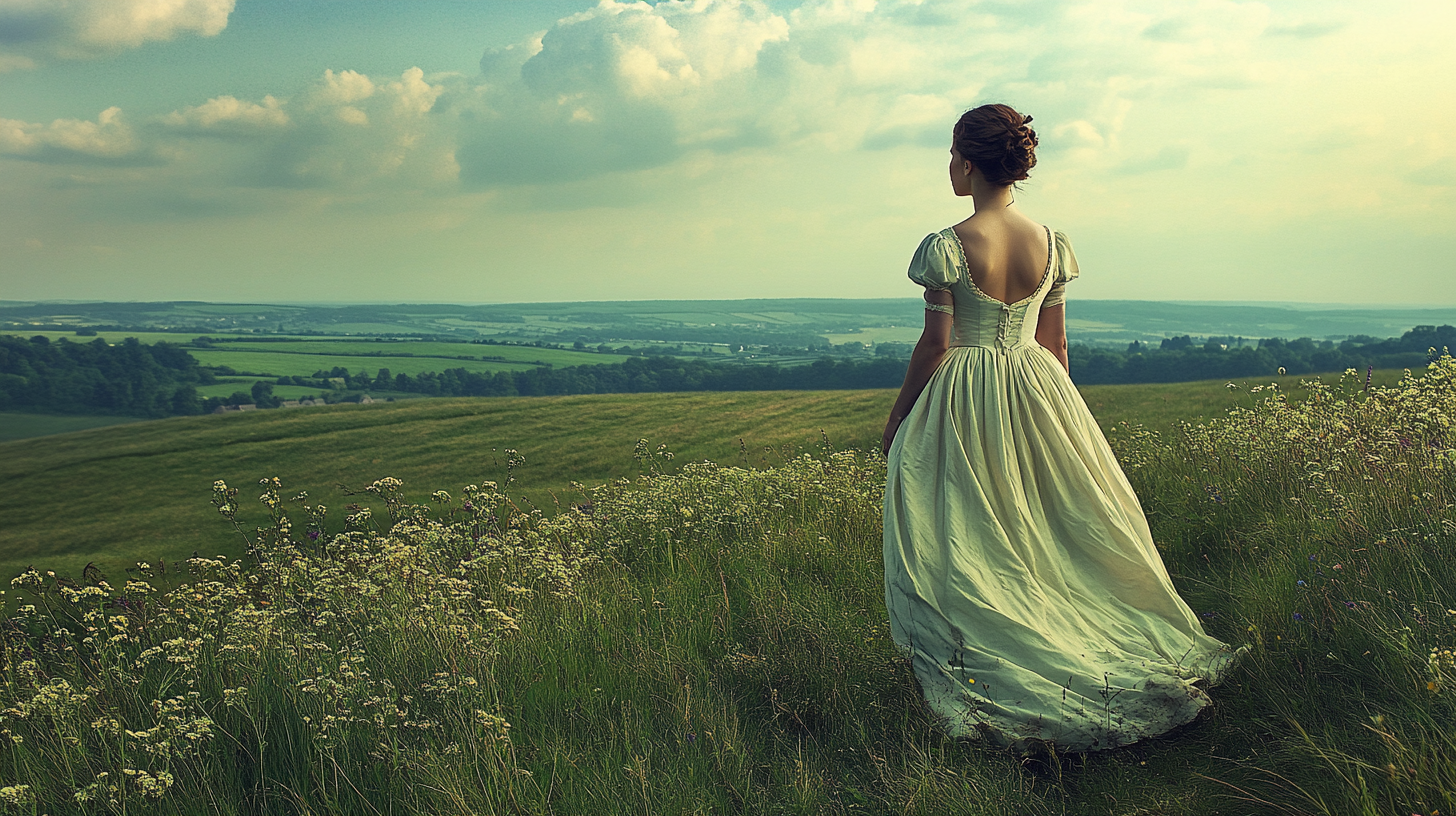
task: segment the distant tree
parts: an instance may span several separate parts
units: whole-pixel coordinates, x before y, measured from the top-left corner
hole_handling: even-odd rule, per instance
[[[282,400],[273,395],[273,383],[261,380],[254,383],[251,389],[252,402],[260,408],[278,408]]]

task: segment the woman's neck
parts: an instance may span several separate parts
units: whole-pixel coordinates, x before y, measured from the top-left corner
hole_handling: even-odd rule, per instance
[[[976,213],[1001,210],[1011,206],[1014,201],[1012,187],[1008,185],[993,185],[982,182],[978,179],[973,179],[971,195]]]

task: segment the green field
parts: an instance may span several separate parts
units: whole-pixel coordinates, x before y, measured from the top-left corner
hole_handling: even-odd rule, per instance
[[[320,370],[327,371],[340,366],[355,374],[362,370],[375,374],[382,368],[388,368],[394,374],[405,373],[413,376],[421,373],[460,368],[479,373],[528,370],[537,367],[530,363],[522,363],[471,360],[449,360],[427,357],[403,357],[296,354],[260,351],[230,351],[211,349],[187,349],[203,366],[227,366],[238,372],[275,376],[311,376]]]
[[[176,418],[3,444],[0,454],[0,573],[11,575],[33,562],[73,571],[92,561],[114,568],[139,560],[183,558],[194,550],[234,552],[232,540],[205,501],[214,479],[244,486],[275,474],[327,504],[342,503],[339,483],[356,487],[386,475],[405,479],[407,493],[417,498],[483,479],[504,480],[504,449],[517,449],[527,458],[518,480],[529,500],[548,506],[574,482],[597,482],[637,472],[630,452],[639,437],[667,444],[684,460],[742,461],[741,438],[751,465],[782,460],[783,454],[765,454],[764,447],[815,446],[822,428],[836,446],[875,446],[894,395],[893,390],[599,395],[542,398],[438,399]],[[1214,416],[1233,404],[1253,402],[1247,392],[1227,390],[1224,380],[1163,385],[1091,386],[1080,389],[1105,432],[1122,420],[1166,428],[1175,419]],[[1277,378],[1296,396],[1298,377]],[[83,496],[86,513],[64,511]],[[1381,372],[1380,381],[1393,381],[1400,372]],[[248,390],[240,384],[226,384],[222,390]]]
[[[0,442],[66,433],[121,424],[136,423],[144,420],[134,417],[112,416],[68,416],[7,412],[0,412]]]
[[[0,450],[0,572],[10,576],[33,562],[73,571],[93,560],[114,569],[137,560],[186,557],[194,550],[235,553],[234,542],[206,500],[214,479],[245,486],[265,476],[282,476],[291,489],[305,489],[325,504],[346,504],[336,484],[358,487],[384,476],[400,477],[415,497],[485,479],[505,480],[505,448],[518,449],[527,459],[518,476],[527,496],[543,504],[574,480],[590,482],[636,472],[631,453],[637,438],[666,442],[684,459],[736,460],[741,436],[754,462],[764,461],[763,446],[813,444],[821,427],[839,444],[865,444],[875,438],[893,396],[884,391],[858,392],[659,394],[497,399],[436,399],[364,406],[344,405],[158,420],[137,425],[116,436],[103,430],[5,444]],[[57,512],[85,496],[85,513]]]
[[[458,356],[499,358],[506,362],[561,366],[620,362],[625,357],[620,355],[518,345],[458,343],[404,340],[310,340],[266,342],[232,341],[215,345],[213,351],[256,351],[282,353],[351,356],[396,355],[452,358],[445,363],[451,365]]]
[[[197,386],[198,395],[203,398],[214,397],[227,398],[236,392],[249,393],[252,386],[257,380],[250,378],[243,379],[229,380],[209,385]],[[306,396],[320,396],[321,388],[289,385],[274,385],[272,391],[273,395],[281,399],[299,399]]]

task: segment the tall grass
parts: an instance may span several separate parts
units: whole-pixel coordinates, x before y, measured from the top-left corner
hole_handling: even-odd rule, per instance
[[[1255,646],[1245,687],[1251,703],[1274,728],[1272,767],[1294,779],[1322,770],[1339,784],[1329,795],[1297,794],[1284,806],[1329,814],[1421,813],[1456,810],[1456,673],[1452,672],[1456,632],[1456,360],[1445,354],[1434,359],[1424,377],[1410,375],[1391,387],[1371,388],[1351,369],[1334,386],[1311,383],[1305,400],[1291,403],[1276,386],[1254,386],[1259,402],[1204,425],[1184,423],[1167,439],[1138,428],[1124,434],[1120,451],[1167,559],[1201,576],[1209,606],[1204,615],[1238,623],[1224,628]]]
[[[411,504],[397,479],[379,479],[343,509],[330,510],[268,478],[255,492],[215,484],[212,504],[238,537],[243,558],[192,558],[181,576],[139,565],[135,581],[28,571],[14,582],[19,608],[0,628],[0,808],[27,813],[455,813],[1363,814],[1452,812],[1456,754],[1452,731],[1454,608],[1456,362],[1443,356],[1422,377],[1367,391],[1350,377],[1336,386],[1312,384],[1300,403],[1261,387],[1252,406],[1162,435],[1128,424],[1112,435],[1177,585],[1217,638],[1256,646],[1242,669],[1217,689],[1213,719],[1128,748],[1030,764],[942,737],[925,716],[913,674],[891,645],[883,606],[880,511],[884,472],[879,456],[823,447],[770,468],[686,463],[643,441],[636,452],[639,475],[575,493],[558,514],[512,503],[521,455],[506,451],[507,476]]]

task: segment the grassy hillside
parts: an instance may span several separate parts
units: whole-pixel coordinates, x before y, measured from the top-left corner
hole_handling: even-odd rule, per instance
[[[0,412],[0,442],[69,433],[89,429],[143,421],[134,417],[84,415],[72,416],[11,412]]]
[[[113,571],[138,560],[178,559],[198,552],[237,554],[236,545],[205,500],[214,479],[245,486],[265,477],[281,476],[290,490],[307,490],[317,501],[340,506],[348,501],[339,484],[356,488],[384,475],[404,479],[406,493],[417,499],[484,479],[505,480],[505,449],[517,449],[525,458],[512,491],[542,506],[581,500],[567,493],[571,482],[595,483],[638,472],[631,453],[638,438],[668,444],[681,461],[707,460],[757,465],[784,461],[784,451],[819,445],[821,429],[836,447],[874,447],[895,394],[890,391],[796,392],[603,395],[548,398],[418,400],[365,406],[347,405],[171,419],[0,444],[0,575],[10,576],[33,564],[74,573],[90,561]],[[1081,391],[1105,430],[1124,420],[1163,428],[1175,419],[1217,415],[1249,394],[1226,389],[1224,380],[1182,384],[1084,387]],[[1297,393],[1297,378],[1284,377],[1285,386]],[[1381,372],[1380,380],[1392,380],[1399,372]]]
[[[236,553],[236,545],[205,500],[215,479],[246,486],[265,476],[282,475],[290,490],[305,489],[318,500],[335,506],[347,503],[336,484],[359,487],[385,475],[401,478],[415,497],[485,479],[505,480],[506,448],[517,449],[527,459],[517,476],[529,499],[546,504],[572,481],[592,482],[636,472],[631,450],[639,437],[670,443],[683,459],[737,460],[740,437],[758,463],[766,446],[812,445],[822,427],[833,440],[863,444],[878,434],[877,423],[893,397],[883,392],[818,392],[810,393],[653,394],[526,399],[439,399],[364,406],[346,405],[216,416],[173,418],[134,425],[121,435],[95,431],[10,443],[0,448],[0,554],[0,572],[10,576],[31,563],[74,572],[91,560],[113,570],[136,560],[177,559],[194,551]]]
[[[196,582],[164,595],[142,582],[69,586],[32,571],[16,584],[27,603],[8,622],[0,692],[0,799],[30,813],[760,814],[981,814],[985,816],[1448,815],[1456,806],[1456,559],[1455,361],[1448,358],[1428,377],[1388,391],[1317,387],[1298,402],[1263,392],[1245,409],[1159,437],[1122,428],[1114,440],[1169,574],[1210,635],[1250,652],[1213,695],[1212,717],[1126,748],[1026,761],[942,736],[927,718],[913,674],[891,644],[882,600],[880,518],[883,460],[851,452],[798,457],[766,470],[646,458],[673,471],[595,489],[589,513],[501,512],[509,498],[481,483],[412,506],[390,480],[369,485],[370,513],[351,511],[346,533],[321,530],[322,510],[288,502],[291,489],[247,481],[213,495],[227,516],[242,508],[273,508],[248,565],[213,558],[193,561]],[[736,396],[761,425],[802,428],[757,394]],[[640,401],[637,410],[675,408],[705,426],[725,421],[701,405]],[[889,395],[871,392],[846,415],[852,424]],[[363,428],[385,411],[337,415]],[[832,407],[808,402],[793,406],[832,420]],[[375,438],[408,431],[399,423],[376,425]],[[1089,694],[1068,704],[1103,709]],[[781,405],[821,395],[778,395]]]

